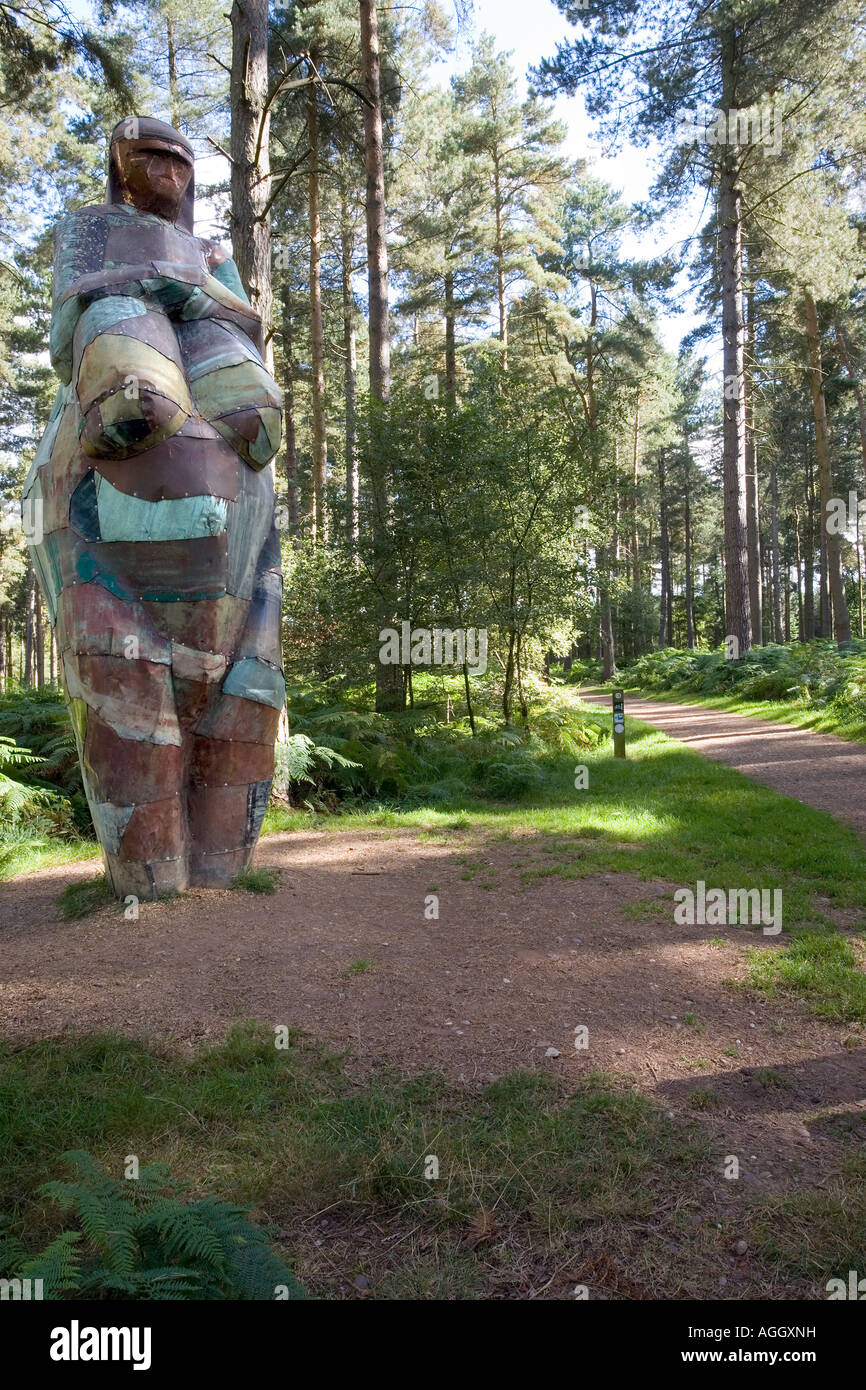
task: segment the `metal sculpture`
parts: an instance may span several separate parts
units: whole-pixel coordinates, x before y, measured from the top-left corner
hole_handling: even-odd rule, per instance
[[[193,235],[194,165],[190,142],[162,121],[138,116],[121,122],[110,136],[107,203],[67,213],[56,226],[50,351],[61,386],[25,485],[33,561],[55,633],[92,818],[116,894],[149,898],[191,886],[224,886],[249,865],[272,786],[274,740],[285,693],[279,642],[281,575],[271,462],[281,438],[281,394],[264,363],[262,325],[245,295],[235,264],[220,246]]]

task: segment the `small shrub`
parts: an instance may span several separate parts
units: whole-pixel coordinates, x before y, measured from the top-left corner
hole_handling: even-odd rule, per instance
[[[59,1234],[41,1253],[22,1264],[19,1277],[42,1279],[46,1299],[81,1298],[152,1300],[272,1300],[281,1286],[291,1299],[304,1298],[304,1292],[286,1265],[268,1245],[265,1232],[251,1223],[244,1208],[207,1197],[188,1203],[179,1196],[185,1188],[161,1163],[141,1167],[138,1178],[118,1181],[107,1175],[87,1152],[76,1150],[63,1155],[76,1173],[75,1180],[48,1182],[40,1192],[75,1217],[76,1226]]]
[[[262,868],[260,869],[250,869],[234,878],[232,886],[256,894],[273,894],[277,891],[280,875],[278,870]]]
[[[116,896],[107,876],[103,874],[99,877],[67,885],[57,899],[63,917],[68,920],[73,920],[83,918],[116,901]]]

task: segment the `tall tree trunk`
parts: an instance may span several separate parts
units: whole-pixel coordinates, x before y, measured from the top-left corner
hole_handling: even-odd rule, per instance
[[[381,93],[380,56],[376,0],[359,0],[361,31],[361,53],[365,96],[364,119],[366,186],[365,201],[369,299],[368,317],[370,395],[375,405],[386,406],[390,395],[390,348],[384,169],[384,144]],[[379,554],[378,584],[380,596],[379,613],[380,629],[393,625],[397,619],[397,576],[388,535],[389,489],[387,473],[383,466],[376,466],[372,480],[374,523]],[[378,663],[376,669],[376,709],[381,712],[402,709],[404,701],[404,688],[399,666]]]
[[[747,531],[744,366],[745,333],[744,326],[742,239],[743,219],[737,148],[726,147],[721,159],[719,182],[719,251],[721,271],[724,397],[723,428],[723,501],[725,541],[726,635],[736,638],[741,652],[751,646],[751,617]],[[736,57],[736,35],[729,30],[722,43],[722,109],[727,111],[735,105],[734,76]]]
[[[174,25],[174,20],[171,14],[166,14],[166,39],[169,86],[169,107],[172,125],[179,130],[181,126],[181,110]]]
[[[447,270],[444,279],[445,323],[445,384],[448,401],[453,404],[456,398],[456,353],[455,330],[454,279],[453,271]]]
[[[4,612],[0,611],[0,693],[4,693],[6,689],[6,621]]]
[[[357,548],[359,537],[359,484],[357,446],[357,359],[354,298],[352,286],[352,275],[354,255],[354,242],[347,199],[344,193],[341,208],[341,272],[345,367],[344,385],[345,395],[345,452],[347,508],[347,538],[353,549]]]
[[[690,650],[695,648],[695,634],[693,604],[692,547],[691,528],[691,507],[688,475],[686,472],[684,502],[685,593],[687,645]]]
[[[671,606],[671,585],[667,498],[666,491],[664,452],[660,448],[658,458],[658,468],[660,499],[660,529],[661,581],[659,628],[659,649],[663,648],[671,643],[672,635],[669,617]]]
[[[319,204],[319,152],[317,84],[311,80],[308,90],[307,114],[309,154],[309,188],[308,205],[310,256],[311,384],[313,509],[311,535],[314,544],[327,542],[326,487],[327,461],[327,444],[324,411],[325,380],[324,375],[324,336],[321,288],[321,226]]]
[[[857,402],[863,484],[866,488],[866,399],[851,355],[847,337],[843,330],[838,314],[834,319],[835,334],[847,375],[853,386]],[[857,582],[860,637],[864,636],[864,594],[862,552],[862,541],[859,504],[856,525]]]
[[[508,342],[506,300],[504,247],[503,238],[501,188],[498,153],[494,158],[494,193],[495,239],[494,251],[497,271],[497,298],[499,322],[499,340],[501,344],[500,363],[503,371],[507,369],[508,361]]]
[[[388,316],[388,263],[386,239],[386,212],[384,178],[384,155],[378,22],[376,0],[359,0],[360,7],[362,60],[366,101],[364,110],[366,193],[366,216],[369,292],[370,389],[373,397],[380,402],[387,402],[390,394],[390,340]]]
[[[864,638],[864,593],[861,536],[861,520],[858,506],[855,524],[856,532],[857,583],[859,606],[859,637]]]
[[[803,548],[803,619],[801,631],[801,641],[811,641],[815,635],[814,602],[814,555],[815,509],[814,473],[811,450],[804,430],[805,486],[807,504]]]
[[[605,680],[611,679],[615,672],[615,645],[611,599],[611,551],[606,547],[599,547],[596,556],[598,579],[600,622],[600,632],[603,667],[603,676]]]
[[[34,660],[36,625],[36,602],[37,598],[35,573],[32,563],[28,555],[27,586],[27,601],[23,658],[22,683],[29,687],[33,685],[34,681],[35,664]]]
[[[641,397],[639,389],[636,394],[634,421],[630,502],[630,527],[632,606],[632,656],[640,656],[644,649],[644,632],[641,620],[642,606],[638,601],[642,586],[642,569],[640,553],[638,521],[638,482],[641,436]]]
[[[826,566],[834,620],[834,635],[839,644],[850,641],[850,623],[841,564],[841,537],[837,531],[828,529],[828,506],[833,493],[826,406],[823,384],[819,327],[815,302],[811,289],[807,287],[804,291],[805,314],[809,347],[810,380],[819,475],[821,506],[822,552],[826,557]],[[829,635],[823,611],[824,597],[822,592],[822,635]]]
[[[515,634],[512,629],[508,635],[508,650],[504,676],[502,700],[503,719],[506,725],[511,724],[511,711],[513,696],[515,648]]]
[[[763,645],[762,556],[760,530],[760,516],[757,459],[757,448],[754,436],[750,434],[747,438],[746,498],[747,504],[747,538],[749,561],[749,584],[752,645]]]
[[[234,259],[250,301],[262,320],[266,362],[270,369],[273,363],[270,329],[272,317],[271,232],[269,208],[270,184],[268,81],[268,0],[234,0],[230,16],[233,37],[230,86],[231,136],[230,188],[231,192],[231,233]]]
[[[858,417],[864,487],[866,485],[866,399],[851,356],[847,338],[843,331],[839,318],[835,317],[834,322],[835,335],[847,374],[853,386],[858,407]]]
[[[773,639],[777,644],[783,641],[781,610],[781,574],[779,536],[778,497],[778,480],[776,459],[774,455],[771,460],[771,583],[773,622]]]
[[[291,544],[296,548],[300,546],[300,512],[295,417],[295,366],[293,348],[293,308],[288,281],[284,281],[282,290],[283,394],[285,458],[288,519]]]
[[[763,645],[763,631],[759,497],[757,462],[758,455],[756,431],[754,290],[750,282],[746,300],[747,316],[744,384],[746,396],[746,483],[747,537],[752,645]]]
[[[634,419],[632,459],[632,469],[630,502],[632,587],[635,592],[640,591],[640,572],[637,503],[638,476],[640,453],[641,399],[639,390],[636,395]]]

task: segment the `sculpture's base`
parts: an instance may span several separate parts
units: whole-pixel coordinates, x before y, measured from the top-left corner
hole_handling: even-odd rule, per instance
[[[220,853],[203,854],[197,853],[170,860],[150,861],[120,860],[117,855],[105,853],[107,873],[115,893],[122,900],[132,895],[141,901],[151,901],[193,888],[228,888],[237,876],[247,871],[251,865],[255,846]]]
[[[220,853],[192,855],[190,859],[189,878],[189,886],[214,888],[230,886],[236,877],[248,870],[252,862],[254,847]]]

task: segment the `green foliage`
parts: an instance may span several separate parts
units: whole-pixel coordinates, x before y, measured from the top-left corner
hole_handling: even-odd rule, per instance
[[[39,760],[25,748],[18,746],[13,739],[0,736],[0,802],[8,824],[16,820],[26,811],[34,812],[48,804],[48,795],[45,790],[31,787],[9,775],[9,770],[31,767]]]
[[[76,920],[90,915],[102,907],[115,902],[115,894],[107,877],[103,873],[100,877],[68,884],[58,898],[58,904],[64,917],[68,920]]]
[[[866,641],[856,639],[843,649],[825,638],[810,642],[752,648],[737,660],[727,660],[724,653],[667,649],[641,656],[617,677],[619,684],[636,689],[692,692],[707,695],[728,695],[755,701],[795,701],[809,707],[836,707],[842,715],[866,717]]]
[[[749,954],[750,963],[749,982],[753,987],[771,996],[783,991],[805,997],[817,1015],[836,1021],[866,1021],[866,978],[852,944],[841,933],[803,932],[796,935],[790,946],[770,951],[752,948]]]
[[[49,782],[69,795],[83,790],[74,736],[66,705],[59,691],[51,687],[39,689],[15,689],[0,695],[0,738],[10,739],[33,755],[33,770],[41,781]]]
[[[235,877],[232,886],[256,894],[271,895],[275,893],[279,882],[279,872],[271,869],[251,869]]]
[[[334,768],[346,769],[357,768],[360,764],[338,752],[330,746],[317,743],[308,733],[297,732],[290,735],[286,741],[277,743],[275,750],[274,786],[278,793],[293,801],[313,808],[308,798],[310,792],[315,793],[327,774]]]
[[[83,789],[74,736],[65,703],[58,691],[48,687],[38,690],[13,689],[0,696],[0,864],[16,857],[15,853],[29,841],[34,850],[45,846],[50,838],[71,841],[92,833],[92,825]]]
[[[41,1193],[75,1218],[77,1228],[60,1233],[41,1253],[23,1262],[19,1276],[44,1280],[45,1297],[58,1300],[66,1297],[149,1300],[261,1300],[274,1298],[277,1287],[285,1284],[292,1299],[305,1296],[293,1275],[268,1244],[265,1232],[248,1221],[245,1208],[208,1197],[186,1202],[179,1196],[189,1186],[175,1179],[164,1164],[142,1165],[137,1179],[116,1180],[106,1174],[89,1153],[77,1149],[63,1155],[77,1175],[73,1180],[44,1183]]]
[[[448,720],[446,706],[453,688],[455,704],[463,688],[455,678],[446,688],[444,701],[430,678],[427,686],[418,685],[427,697],[402,714],[384,715],[346,703],[335,702],[329,685],[287,687],[288,713],[295,743],[306,760],[303,776],[311,788],[310,797],[321,806],[361,802],[384,797],[410,804],[447,802],[466,795],[495,799],[520,798],[555,785],[558,754],[577,755],[608,737],[606,726],[593,714],[575,708],[548,691],[546,698],[532,703],[526,725],[499,727],[484,699],[483,686],[477,685],[476,737],[471,734],[466,718]]]

